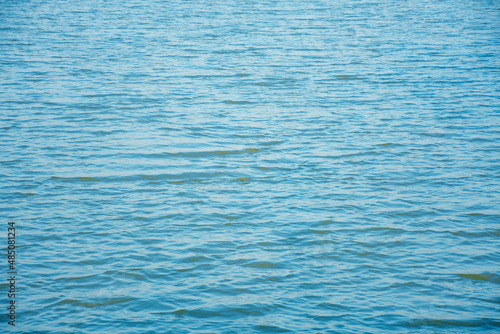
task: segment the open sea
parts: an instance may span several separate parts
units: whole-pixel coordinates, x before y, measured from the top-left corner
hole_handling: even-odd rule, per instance
[[[496,0],[123,0],[0,0],[0,193],[1,197],[0,332],[39,334],[86,333],[252,334],[277,333],[331,334],[389,333],[500,333],[500,2]],[[7,222],[15,222],[15,298],[8,297]],[[9,325],[9,301],[15,300],[15,326]]]

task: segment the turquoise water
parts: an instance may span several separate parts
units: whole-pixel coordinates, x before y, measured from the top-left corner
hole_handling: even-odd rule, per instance
[[[204,1],[86,1],[0,1],[0,143],[3,225],[13,219],[17,228],[17,333],[497,333],[500,329],[500,214],[499,207],[500,7],[497,1],[294,0]],[[0,332],[13,330],[7,323],[6,260],[2,267]],[[1,243],[6,254],[6,236]]]

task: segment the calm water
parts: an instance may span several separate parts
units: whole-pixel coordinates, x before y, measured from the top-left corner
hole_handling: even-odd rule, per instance
[[[337,0],[161,1],[157,0],[15,1],[0,0],[0,62],[2,245],[5,254],[7,221],[16,220],[18,231],[17,332],[28,333],[496,333],[500,330],[500,153],[499,145],[500,93],[500,6],[498,1],[418,0]],[[6,261],[3,255],[0,333],[11,330],[6,317]]]

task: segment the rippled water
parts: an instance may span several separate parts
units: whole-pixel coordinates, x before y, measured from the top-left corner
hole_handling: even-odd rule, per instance
[[[17,332],[36,333],[496,333],[500,327],[500,215],[499,206],[500,7],[497,1],[294,0],[204,1],[68,1],[0,1],[0,72],[2,216],[17,223],[18,263]],[[8,330],[5,308],[7,282],[2,278],[2,331]]]

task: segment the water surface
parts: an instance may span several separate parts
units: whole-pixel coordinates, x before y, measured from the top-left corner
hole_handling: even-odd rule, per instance
[[[500,327],[499,204],[500,8],[497,1],[292,0],[274,1],[67,1],[0,1],[0,60],[2,217],[18,223],[18,333],[497,333]],[[2,330],[8,330],[6,312],[2,311]]]

